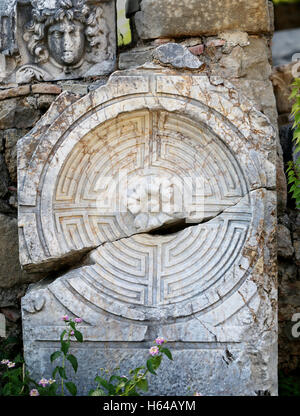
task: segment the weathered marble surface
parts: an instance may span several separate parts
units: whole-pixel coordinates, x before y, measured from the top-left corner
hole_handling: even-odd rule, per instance
[[[267,118],[225,81],[203,75],[177,75],[172,71],[115,73],[108,83],[72,104],[75,99],[64,93],[31,132],[18,142],[19,212],[20,259],[26,270],[50,270],[69,264],[72,268],[58,279],[45,281],[32,286],[22,302],[25,356],[29,367],[35,377],[51,375],[47,354],[54,349],[61,329],[60,318],[65,313],[84,318],[82,329],[87,343],[74,349],[90,358],[79,374],[82,393],[100,367],[112,368],[128,356],[131,366],[142,364],[153,338],[158,335],[165,336],[174,348],[177,359],[158,380],[165,380],[158,390],[162,394],[184,394],[188,386],[209,395],[255,395],[258,390],[277,394],[276,247],[275,134]],[[190,179],[186,183],[188,204],[174,204],[177,189],[184,178]],[[180,225],[183,229],[170,232],[164,228]]]
[[[174,37],[208,35],[215,35],[224,31],[228,31],[239,30],[251,33],[270,33],[273,29],[273,13],[272,4],[265,0],[227,0],[224,4],[224,0],[176,0],[176,6],[173,0],[142,0],[140,4],[140,11],[136,12],[134,19],[139,36],[143,39],[151,39],[163,37]]]
[[[3,33],[0,50],[0,76],[3,84],[20,83],[28,83],[34,80],[44,81],[77,78],[111,73],[115,69],[116,61],[116,29],[115,0],[100,0],[91,2],[84,0],[13,0],[7,8],[6,3],[2,0],[0,12],[0,21]]]

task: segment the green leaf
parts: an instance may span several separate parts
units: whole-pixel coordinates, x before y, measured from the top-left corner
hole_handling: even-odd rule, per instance
[[[65,330],[61,333],[60,337],[60,341],[63,341],[64,337],[67,333],[67,331]]]
[[[95,389],[97,390],[91,390],[89,394],[89,396],[106,396],[106,392],[105,394],[104,390],[100,389]]]
[[[290,96],[289,97],[290,100],[296,97],[298,93],[298,89],[295,88],[295,90],[294,88]]]
[[[157,375],[155,371],[154,370],[153,366],[153,362],[151,358],[147,360],[147,368],[149,371],[151,373],[155,375]]]
[[[300,123],[300,113],[297,113],[295,116],[295,123],[298,124]]]
[[[76,385],[72,382],[67,382],[65,383],[66,387],[70,393],[74,396],[78,395],[77,394],[77,389]]]
[[[79,342],[83,342],[83,336],[81,332],[76,330],[74,331],[74,335],[77,341]]]
[[[55,361],[59,356],[60,358],[61,352],[62,351],[58,351],[54,352],[53,354],[51,354],[50,358],[51,362]]]
[[[126,381],[124,378],[116,375],[112,375],[109,380],[109,384],[110,383],[116,380],[116,381],[120,381],[124,380]]]
[[[173,360],[172,354],[171,353],[169,349],[167,348],[161,348],[160,352],[164,354],[170,359],[168,360]]]
[[[56,366],[52,373],[52,377],[54,380],[57,373],[59,370],[59,366]]]
[[[63,379],[67,379],[66,373],[64,368],[62,367],[58,367],[58,371],[60,375]]]
[[[106,380],[99,376],[96,376],[94,380],[96,382],[100,384],[102,381],[106,381]]]
[[[116,387],[116,391],[117,393],[125,387],[126,383],[126,381],[122,380],[124,381],[120,381],[119,385],[118,383]]]
[[[153,362],[153,366],[154,370],[157,370],[158,369],[160,365],[162,360],[162,356],[160,355],[152,358]]]
[[[143,391],[146,392],[148,391],[148,382],[146,378],[143,378],[145,379],[141,379],[137,384],[137,387]]]
[[[128,396],[141,396],[135,391],[137,390],[133,389],[128,393]]]
[[[70,344],[70,342],[61,341],[61,349],[65,356],[67,355],[69,350]]]
[[[67,357],[67,358],[71,364],[76,374],[78,367],[78,363],[77,359],[74,355],[70,354]]]
[[[70,326],[73,330],[77,329],[75,327],[75,323],[70,321],[69,324]]]

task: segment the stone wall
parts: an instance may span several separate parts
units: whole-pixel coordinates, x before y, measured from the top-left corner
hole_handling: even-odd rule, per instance
[[[265,114],[276,129],[278,116],[271,77],[272,67],[270,48],[273,27],[272,20],[272,7],[265,1],[251,2],[251,10],[240,9],[232,12],[232,2],[228,1],[227,15],[233,17],[225,28],[215,24],[220,21],[214,2],[205,2],[208,15],[201,13],[196,16],[193,12],[197,5],[191,2],[181,1],[177,11],[180,24],[173,19],[174,8],[164,8],[163,1],[159,10],[152,5],[158,1],[143,0],[137,14],[132,17],[132,27],[136,29],[135,38],[137,43],[125,51],[118,51],[118,68],[123,72],[138,66],[148,70],[180,70],[185,74],[198,73],[206,74],[217,85],[227,80],[252,101],[255,108]],[[29,284],[41,280],[48,273],[25,273],[19,265],[17,218],[17,183],[16,144],[19,139],[27,134],[41,119],[51,104],[63,90],[82,96],[106,83],[108,77],[92,75],[75,80],[58,80],[45,83],[35,80],[20,86],[15,81],[10,83],[9,87],[2,85],[0,93],[0,287],[0,312],[6,316],[8,334],[21,336],[20,300]],[[279,311],[280,335],[279,351],[280,367],[289,370],[299,367],[300,356],[299,343],[290,337],[290,321],[292,314],[299,311],[300,304],[297,292],[300,288],[299,264],[300,260],[300,216],[287,202],[287,187],[284,171],[284,157],[289,157],[289,150],[282,152],[282,147],[289,148],[291,141],[290,128],[286,129],[286,116],[289,109],[279,98],[277,103],[282,124],[281,132],[281,144],[277,133],[277,185],[279,226],[278,230],[279,282],[280,288]],[[240,20],[240,16],[249,13],[256,18]],[[286,91],[281,91],[276,96],[287,95]],[[153,21],[155,12],[155,25],[149,25],[149,21]],[[224,8],[222,1],[222,15]],[[195,3],[204,3],[199,0]],[[193,15],[194,22],[189,14]]]

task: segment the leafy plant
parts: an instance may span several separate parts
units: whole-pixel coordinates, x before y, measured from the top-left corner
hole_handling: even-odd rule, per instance
[[[66,329],[63,330],[60,336],[60,349],[51,354],[50,359],[52,363],[60,359],[60,364],[55,367],[52,373],[52,378],[48,379],[43,377],[38,383],[31,379],[25,367],[25,362],[19,354],[13,362],[7,359],[2,359],[1,364],[5,369],[2,379],[3,388],[0,387],[0,395],[13,396],[22,396],[26,395],[35,396],[50,396],[65,395],[65,387],[73,396],[77,395],[77,387],[68,377],[66,371],[66,364],[68,360],[76,374],[78,367],[77,358],[69,352],[72,340],[73,339],[83,343],[83,335],[77,328],[77,324],[83,322],[81,318],[71,319],[66,315],[61,318],[66,324]],[[165,355],[169,360],[174,360],[169,349],[165,347],[166,339],[159,337],[154,342],[155,345],[151,347],[149,351],[150,357],[147,359],[146,366],[142,366],[130,371],[128,376],[121,376],[115,373],[110,376],[107,370],[101,369],[101,374],[94,379],[98,386],[89,392],[89,396],[139,396],[139,392],[148,392],[148,375],[156,375]],[[55,378],[58,376],[60,379],[58,383]],[[114,371],[120,370],[119,366]]]
[[[167,342],[163,338],[159,337],[154,342],[156,345],[150,348],[149,353],[151,357],[147,361],[146,366],[142,366],[129,371],[129,376],[120,376],[116,374],[108,375],[108,370],[101,369],[101,376],[98,376],[94,379],[97,384],[96,389],[89,392],[89,396],[139,396],[138,390],[145,392],[148,392],[148,381],[147,376],[150,374],[157,375],[156,371],[157,371],[161,364],[164,355],[170,360],[173,360],[170,350],[163,345]],[[119,370],[119,366],[113,370],[115,371]]]
[[[29,375],[25,368],[25,364],[23,358],[19,355],[12,361],[6,359],[2,359],[0,363],[6,369],[2,375],[2,387],[0,391],[0,395],[5,396],[28,396],[30,388],[30,384],[36,384],[29,376]]]
[[[60,340],[61,348],[57,351],[52,354],[50,358],[51,362],[53,362],[60,358],[62,359],[62,364],[55,367],[52,374],[53,380],[59,373],[60,379],[61,396],[65,396],[64,386],[73,396],[77,396],[77,387],[73,382],[69,381],[66,373],[66,365],[67,359],[71,364],[75,373],[76,373],[78,368],[78,363],[77,359],[74,355],[69,353],[70,346],[72,337],[75,337],[78,342],[83,342],[83,336],[81,332],[76,329],[77,324],[82,322],[82,318],[75,318],[74,321],[66,315],[61,318],[66,322],[67,328],[61,333]],[[50,384],[50,392],[53,392],[57,386],[54,381],[53,388]]]
[[[69,360],[76,374],[78,367],[78,363],[77,359],[74,355],[69,353],[71,341],[73,336],[78,342],[83,342],[83,335],[77,328],[77,324],[82,322],[82,318],[71,319],[66,315],[61,318],[66,324],[66,329],[60,334],[60,342],[61,348],[50,356],[51,363],[61,358],[61,364],[55,367],[52,374],[53,379],[47,379],[43,377],[38,383],[31,379],[28,372],[26,371],[24,359],[19,355],[12,361],[3,357],[3,351],[1,351],[2,358],[1,365],[6,367],[6,370],[2,376],[2,386],[0,390],[0,395],[11,396],[21,396],[25,395],[36,396],[57,396],[60,387],[60,395],[65,396],[65,386],[72,395],[77,395],[77,387],[73,382],[69,381],[66,372],[66,362]],[[58,384],[55,379],[56,374],[60,376],[60,383]]]
[[[295,100],[292,110],[291,116],[294,118],[294,122],[293,126],[294,130],[294,134],[293,139],[295,143],[295,149],[294,151],[295,155],[298,155],[296,161],[290,161],[288,164],[287,175],[288,173],[288,184],[291,185],[289,192],[292,193],[292,198],[295,199],[297,208],[300,209],[300,78],[296,78],[292,85],[293,89],[290,99]]]
[[[279,395],[282,396],[300,396],[300,377],[299,372],[298,370],[298,375],[291,375],[287,376],[282,372],[279,373]]]

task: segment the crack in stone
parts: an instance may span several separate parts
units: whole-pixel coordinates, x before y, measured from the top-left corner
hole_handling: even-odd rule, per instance
[[[192,303],[191,305],[192,314],[191,316],[195,318],[214,338],[214,341],[217,342],[218,342],[218,340],[216,334],[214,333],[210,330],[209,329],[204,323],[204,322],[197,317],[196,312],[194,312]]]
[[[227,211],[237,206],[242,200],[251,195],[251,193],[261,190],[270,190],[266,187],[259,187],[250,191],[242,197],[233,205],[223,209],[219,213],[212,217],[208,217],[201,221],[193,223],[186,222],[186,217],[170,224],[166,224],[150,231],[146,232],[137,232],[128,236],[123,236],[110,241],[106,241],[100,244],[79,250],[75,250],[59,258],[50,259],[42,263],[34,265],[29,265],[23,268],[29,273],[36,273],[38,272],[43,273],[41,279],[43,279],[51,274],[51,278],[56,279],[75,269],[95,264],[95,263],[91,257],[91,253],[108,244],[113,244],[122,240],[127,240],[138,235],[148,235],[153,238],[157,237],[158,238],[163,236],[174,235],[187,229],[190,228],[206,224],[215,220]]]

